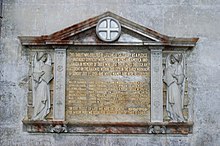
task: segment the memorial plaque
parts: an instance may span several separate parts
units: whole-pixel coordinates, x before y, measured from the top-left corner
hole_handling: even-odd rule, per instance
[[[104,48],[96,47],[85,47],[83,48],[77,48],[72,50],[70,49],[67,54],[67,84],[66,120],[74,122],[90,122],[94,121],[105,122],[132,122],[138,121],[140,122],[149,121],[150,117],[150,62],[149,51],[145,48],[117,47],[117,49],[109,47],[102,47]]]
[[[170,37],[137,24],[110,12],[105,13],[49,35],[29,37],[23,36],[19,37],[20,41],[29,55],[30,60],[29,73],[29,85],[27,114],[23,122],[27,132],[86,133],[147,134],[187,134],[192,133],[193,125],[192,115],[193,111],[191,102],[193,97],[188,96],[187,65],[187,56],[186,52],[195,46],[199,38],[182,38]]]

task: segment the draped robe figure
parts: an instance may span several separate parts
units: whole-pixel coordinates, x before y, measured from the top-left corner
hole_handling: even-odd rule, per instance
[[[185,84],[184,65],[184,59],[182,54],[170,54],[172,55],[168,55],[166,62],[166,67],[164,71],[164,75],[163,79],[167,86],[167,99],[166,110],[168,114],[168,115],[172,122],[184,122],[185,120],[183,114],[183,108],[184,88]]]
[[[46,120],[45,117],[49,114],[50,110],[50,82],[53,78],[51,62],[51,58],[49,54],[41,52],[40,53],[36,53],[34,56],[33,63],[32,85],[33,99],[33,103],[34,111],[32,116],[32,120]]]

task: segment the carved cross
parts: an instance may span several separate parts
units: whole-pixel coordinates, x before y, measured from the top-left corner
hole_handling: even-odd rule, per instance
[[[114,18],[107,18],[105,19],[100,21],[97,27],[97,34],[99,37],[101,39],[105,41],[112,41],[116,40],[119,36],[121,31],[121,29],[120,25],[118,21],[113,19]],[[100,32],[106,32],[106,37],[105,37],[101,35],[100,36]],[[112,31],[113,32],[116,32],[117,34],[118,35],[111,36]]]

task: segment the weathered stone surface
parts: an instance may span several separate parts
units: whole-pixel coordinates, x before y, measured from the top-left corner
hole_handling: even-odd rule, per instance
[[[146,50],[141,50],[141,47],[117,47],[76,47],[78,51],[70,50],[68,51],[67,68],[67,86],[66,119],[67,121],[84,122],[91,122],[95,121],[104,122],[142,122],[151,120],[150,119],[150,53]]]
[[[219,125],[220,115],[219,109],[220,101],[220,78],[219,74],[220,70],[220,50],[219,27],[220,21],[219,12],[219,0],[212,1],[208,0],[195,0],[191,1],[187,0],[164,0],[143,0],[139,1],[127,0],[120,1],[112,0],[103,1],[93,0],[94,1],[80,0],[75,1],[69,0],[46,0],[5,0],[3,7],[3,20],[0,56],[0,91],[1,95],[0,102],[1,112],[0,110],[1,119],[0,124],[1,130],[0,135],[0,145],[6,146],[17,145],[54,145],[97,146],[121,146],[170,145],[191,146],[210,145],[217,146],[220,142],[220,123]],[[21,52],[21,46],[16,36],[23,35],[36,35],[49,34],[73,24],[100,14],[108,10],[165,34],[175,36],[196,37],[200,37],[197,47],[188,53],[188,70],[187,74],[189,83],[189,96],[194,98],[189,102],[194,109],[194,113],[192,119],[194,119],[194,125],[193,134],[187,136],[163,135],[131,135],[72,135],[45,134],[39,135],[29,134],[22,131],[22,120],[26,112],[26,97],[28,93],[26,83],[18,84],[26,78],[28,62],[24,52]]]

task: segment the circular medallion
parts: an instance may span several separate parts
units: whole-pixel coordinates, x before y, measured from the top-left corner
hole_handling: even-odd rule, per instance
[[[59,65],[57,69],[59,72],[63,71],[63,66],[61,66]]]
[[[154,101],[154,106],[159,107],[160,106],[160,102],[158,101]]]
[[[96,27],[96,33],[100,40],[101,39],[103,41],[108,42],[112,42],[118,39],[121,33],[121,26],[119,22],[116,19],[109,17],[105,18],[104,18],[99,21]]]

